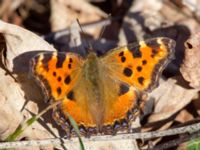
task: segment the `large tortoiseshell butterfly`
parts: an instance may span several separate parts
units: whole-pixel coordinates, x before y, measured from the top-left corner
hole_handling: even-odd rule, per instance
[[[131,44],[111,50],[103,56],[98,57],[96,53],[90,50],[85,58],[75,53],[49,52],[40,54],[31,59],[31,72],[35,79],[38,80],[47,98],[51,98],[52,102],[59,101],[63,101],[53,110],[53,117],[68,133],[72,133],[72,127],[68,119],[66,112],[72,116],[78,125],[81,133],[85,135],[90,135],[99,133],[104,134],[109,134],[116,133],[117,131],[129,128],[131,121],[133,121],[139,110],[140,97],[140,93],[150,91],[157,86],[159,76],[164,68],[173,57],[175,42],[171,39],[164,37],[157,37],[145,41],[141,41],[137,44]]]

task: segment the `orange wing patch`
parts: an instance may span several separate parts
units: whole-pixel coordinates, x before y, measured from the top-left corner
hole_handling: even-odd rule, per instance
[[[97,131],[96,125],[95,122],[94,122],[90,112],[82,106],[78,105],[76,101],[77,100],[71,100],[66,98],[62,101],[61,105],[56,107],[53,111],[53,117],[56,122],[64,128],[67,133],[71,133],[72,132],[72,128],[70,123],[69,122],[68,118],[67,113],[71,116],[73,117],[73,118],[76,122],[79,127],[81,134],[87,135],[93,133],[94,135]],[[74,134],[76,133],[72,133],[72,135]],[[90,132],[88,131],[89,129],[90,131]],[[70,134],[69,136],[71,136]]]
[[[104,123],[103,132],[110,132],[105,130],[107,130],[108,127],[111,127],[115,132],[119,130],[123,127],[123,129],[127,129],[128,127],[128,122],[129,122],[135,119],[134,117],[136,114],[134,113],[138,113],[139,105],[139,97],[134,87],[129,87],[129,86],[125,84],[121,84],[120,86],[119,95],[118,99],[115,102],[107,112],[105,113],[106,115],[104,119]],[[106,129],[104,129],[105,127]]]
[[[150,91],[157,86],[157,84],[159,76],[164,68],[173,57],[173,52],[175,47],[175,43],[172,39],[166,38],[154,38],[156,39],[152,39],[145,41],[141,41],[138,45],[132,44],[119,48],[115,49],[106,56],[103,59],[110,64],[111,64],[110,67],[113,71],[113,76],[137,88],[138,90],[143,91]]]

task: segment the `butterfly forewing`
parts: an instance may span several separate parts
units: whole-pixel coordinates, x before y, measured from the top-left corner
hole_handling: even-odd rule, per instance
[[[163,37],[164,38],[155,38],[144,41],[139,42],[139,44],[130,44],[110,51],[106,56],[102,58],[102,62],[106,63],[108,67],[110,70],[110,75],[133,86],[139,90],[142,91],[150,91],[157,85],[158,79],[160,74],[164,68],[173,57],[174,54],[175,42],[171,39]]]
[[[39,83],[43,89],[47,99],[52,98],[55,100],[60,100],[64,98],[73,86],[80,72],[83,61],[80,56],[77,55],[73,53],[66,53],[53,52],[42,53],[35,56],[31,61],[31,72],[34,77],[39,81]]]

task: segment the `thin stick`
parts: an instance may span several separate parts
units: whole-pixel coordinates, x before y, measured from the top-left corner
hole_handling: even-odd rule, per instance
[[[107,25],[105,25],[107,24],[103,25],[102,29],[98,38],[99,41],[102,37],[104,32]],[[107,19],[110,20],[111,20],[110,17],[111,19],[111,14],[108,14],[108,15]]]
[[[186,126],[173,129],[171,129],[163,131],[155,131],[143,133],[122,134],[118,134],[114,136],[110,135],[100,136],[93,136],[90,138],[83,138],[83,142],[96,141],[115,141],[124,139],[128,140],[129,139],[148,139],[166,136],[175,135],[189,132],[190,133],[196,132],[196,131],[200,130],[200,123],[194,123],[196,124],[188,125]],[[73,138],[70,140],[68,140],[64,138],[52,138],[54,139],[36,140],[24,141],[8,142],[4,142],[0,143],[0,148],[15,148],[25,146],[37,146],[53,144],[54,145],[58,145],[63,144],[63,141],[66,144],[73,144],[77,143],[78,145],[78,138]]]
[[[105,20],[90,22],[92,23],[83,24],[82,27],[83,30],[99,27],[110,25],[112,21],[116,21],[122,18],[120,17],[114,17],[113,19],[112,17],[110,21],[109,19],[111,18],[107,19],[103,19]],[[47,39],[52,39],[52,38],[56,40],[57,39],[58,39],[63,36],[66,35],[70,34],[72,32],[69,30],[77,30],[77,28],[72,28],[74,29],[66,29],[48,34],[40,37]]]

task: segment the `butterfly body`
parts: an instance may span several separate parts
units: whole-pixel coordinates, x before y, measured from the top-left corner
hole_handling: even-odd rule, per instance
[[[102,80],[101,77],[100,73],[102,70],[102,65],[99,60],[95,52],[90,52],[84,64],[82,69],[82,73],[80,78],[81,80],[79,84],[77,81],[77,87],[75,88],[82,88],[80,91],[86,90],[84,92],[86,96],[84,101],[87,101],[88,107],[88,109],[92,115],[92,119],[95,124],[96,124],[98,129],[100,129],[103,122],[104,106],[103,98],[104,100],[103,89],[100,82]],[[83,86],[79,85],[82,84],[83,84]]]
[[[60,100],[62,101],[61,105],[57,106],[54,110],[53,116],[57,123],[61,125],[68,133],[73,132],[67,116],[66,112],[72,116],[78,125],[82,134],[87,135],[100,133],[105,134],[113,134],[120,130],[125,130],[130,127],[130,124],[139,113],[140,105],[141,101],[140,97],[140,93],[152,90],[158,81],[159,76],[161,72],[173,55],[173,50],[175,45],[174,41],[168,38],[154,38],[135,45],[129,45],[117,48],[112,50],[102,57],[98,57],[95,52],[89,52],[86,58],[83,58],[77,54],[73,53],[43,53],[36,56],[31,60],[31,73],[41,85],[47,98],[52,98],[54,102]]]

